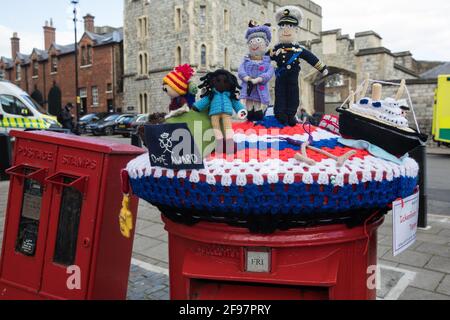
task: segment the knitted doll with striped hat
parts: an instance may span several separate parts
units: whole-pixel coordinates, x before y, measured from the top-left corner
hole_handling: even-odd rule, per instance
[[[187,64],[178,66],[163,79],[163,91],[170,97],[171,101],[169,107],[170,114],[166,117],[169,118],[188,112],[191,108],[195,101],[195,96],[198,90],[196,85],[191,80],[195,72],[190,65]]]

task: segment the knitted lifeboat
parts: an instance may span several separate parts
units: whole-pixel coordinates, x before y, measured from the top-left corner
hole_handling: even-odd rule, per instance
[[[365,151],[351,149],[338,143],[339,136],[317,127],[300,124],[294,127],[281,127],[275,118],[269,116],[259,123],[236,123],[234,139],[237,144],[237,153],[227,156],[212,154],[204,160],[205,168],[201,170],[177,171],[151,166],[147,153],[128,163],[127,169],[134,194],[156,206],[164,215],[178,222],[190,224],[205,220],[246,227],[255,232],[267,232],[301,226],[310,226],[340,222],[356,225],[360,224],[376,210],[386,210],[395,199],[409,197],[417,187],[418,165],[413,159],[406,158],[401,165],[376,158]],[[345,162],[339,164],[339,158],[351,155]]]

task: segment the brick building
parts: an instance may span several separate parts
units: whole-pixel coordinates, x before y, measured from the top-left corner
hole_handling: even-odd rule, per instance
[[[35,49],[29,54],[20,53],[20,40],[16,32],[11,39],[11,58],[1,57],[0,62],[0,77],[10,81],[20,87],[31,95],[52,114],[58,113],[62,106],[69,102],[76,103],[75,76],[75,47],[73,43],[68,45],[60,45],[56,43],[56,29],[51,21],[43,27],[45,43],[45,50]],[[103,27],[96,27],[93,16],[89,14],[84,17],[85,31],[78,44],[79,91],[81,99],[81,110],[82,114],[93,112],[121,111],[123,102],[123,32],[121,28]]]

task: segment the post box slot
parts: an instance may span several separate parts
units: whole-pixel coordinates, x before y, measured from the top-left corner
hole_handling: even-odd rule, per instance
[[[31,179],[38,182],[43,183],[46,177],[48,169],[46,168],[38,168],[31,166],[22,164],[12,167],[5,171],[7,174],[25,179]]]
[[[30,179],[25,179],[23,192],[22,205],[19,226],[18,236],[16,242],[16,252],[31,257],[35,255],[38,235],[42,202],[43,188],[42,184],[37,181]],[[24,176],[29,176],[28,170],[24,170]]]
[[[236,300],[320,300],[326,300],[330,299],[329,288],[325,287],[299,286],[295,286],[255,283],[251,283],[224,281],[218,281],[191,279],[189,292],[191,300],[227,300],[231,299]]]
[[[83,199],[82,192],[73,186],[77,178],[71,178],[66,176],[62,178],[62,182],[56,184],[63,186],[60,209],[59,214],[57,234],[54,254],[53,259],[55,263],[67,266],[73,265],[75,261],[81,212]]]
[[[85,194],[86,184],[86,182],[88,178],[85,176],[77,176],[61,172],[59,172],[47,178],[46,181],[54,185],[65,187],[74,188],[80,192],[80,193]]]

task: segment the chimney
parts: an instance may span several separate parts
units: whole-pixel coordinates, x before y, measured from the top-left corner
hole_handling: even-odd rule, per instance
[[[15,59],[18,52],[19,53],[20,51],[20,38],[18,38],[18,35],[16,31],[15,33],[14,31],[13,36],[11,39],[11,47],[12,59]]]
[[[53,26],[53,21],[54,20],[50,19],[50,24],[47,20],[45,23],[45,26],[43,27],[44,31],[45,49],[46,50],[48,51],[52,44],[54,44],[56,40],[56,30]]]
[[[95,27],[95,22],[94,24],[95,18],[95,17],[90,14],[86,14],[88,15],[84,16],[84,22],[85,32],[89,32],[94,33]]]

